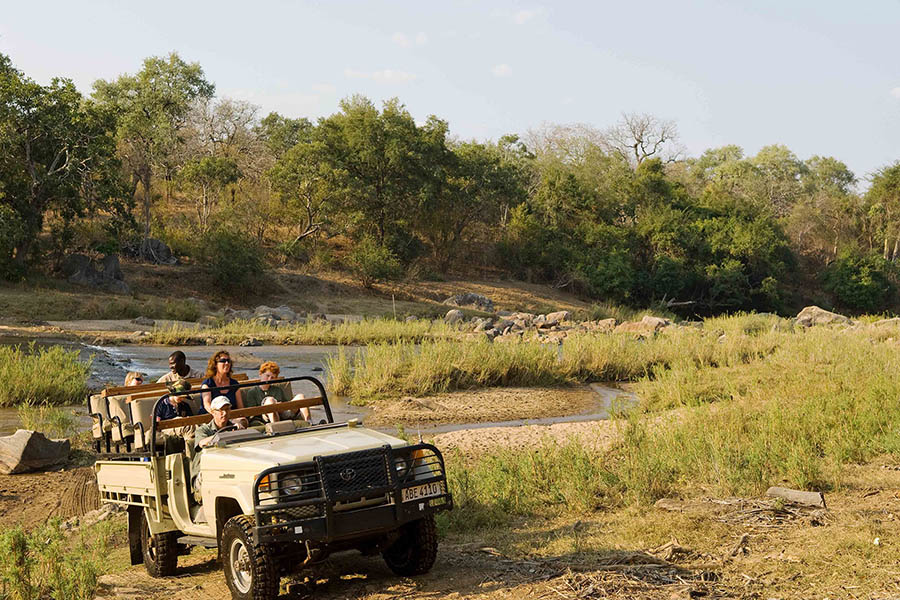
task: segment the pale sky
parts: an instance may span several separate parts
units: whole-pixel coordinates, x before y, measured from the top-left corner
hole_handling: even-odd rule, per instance
[[[152,2],[79,0],[32,2],[2,0],[0,7],[0,50],[28,75],[43,83],[53,76],[69,77],[87,94],[94,80],[139,70],[144,57],[177,51],[185,60],[199,62],[221,96],[243,99],[288,116],[316,118],[336,112],[339,99],[358,92],[378,102],[397,95],[420,123],[431,113],[449,121],[451,133],[461,138],[494,139],[506,133],[521,133],[544,122],[565,123],[583,122],[602,128],[617,122],[623,112],[645,112],[676,122],[689,155],[697,156],[706,148],[729,144],[741,145],[749,156],[766,144],[785,144],[804,160],[815,153],[843,159],[860,178],[900,158],[900,3],[888,0],[715,2],[711,1],[573,2],[419,2],[157,1]]]

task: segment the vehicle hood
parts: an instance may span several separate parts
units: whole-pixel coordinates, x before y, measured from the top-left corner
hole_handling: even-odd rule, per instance
[[[309,461],[316,456],[330,455],[384,446],[400,447],[408,445],[406,441],[379,432],[360,427],[343,427],[334,429],[302,431],[292,434],[235,443],[223,448],[207,448],[201,451],[201,470],[251,471],[256,472],[269,467]]]

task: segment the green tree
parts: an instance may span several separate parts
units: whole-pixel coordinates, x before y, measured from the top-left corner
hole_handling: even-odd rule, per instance
[[[199,229],[202,233],[208,230],[210,213],[226,186],[236,182],[242,174],[234,160],[229,158],[209,156],[193,160],[184,165],[180,173],[181,178],[199,189],[200,194],[196,202]]]
[[[256,133],[265,143],[276,159],[280,159],[285,153],[299,143],[311,141],[315,125],[306,118],[291,119],[274,112],[272,112],[260,121],[256,128]]]
[[[207,81],[199,63],[186,63],[174,52],[167,57],[152,57],[145,59],[141,70],[133,75],[123,75],[112,81],[98,80],[94,85],[94,99],[102,105],[110,107],[117,115],[117,131],[119,154],[132,179],[132,189],[136,192],[137,184],[141,184],[144,233],[145,241],[150,235],[153,178],[159,173],[170,180],[181,163],[180,151],[184,144],[183,132],[188,125],[191,108],[196,100],[213,97],[215,86]]]
[[[498,220],[502,207],[517,204],[524,200],[524,189],[519,170],[514,164],[506,161],[502,147],[472,141],[453,145],[450,151],[443,156],[443,164],[434,174],[434,183],[426,188],[420,205],[417,226],[429,243],[435,261],[439,269],[446,270],[464,238],[475,223],[490,224]]]
[[[296,245],[302,240],[319,232],[328,218],[327,212],[334,209],[333,197],[337,194],[337,174],[325,158],[323,144],[317,141],[307,140],[299,142],[285,152],[268,172],[269,179],[296,224],[296,234],[292,243]]]
[[[392,229],[406,227],[406,220],[411,213],[426,177],[423,162],[423,132],[426,137],[431,125],[426,125],[422,133],[411,115],[396,98],[385,102],[380,112],[370,100],[360,96],[354,96],[340,102],[341,111],[321,121],[316,130],[315,139],[321,143],[322,156],[328,168],[334,172],[336,196],[343,209],[360,234],[371,233],[378,243],[384,245]]]
[[[33,250],[47,214],[53,211],[65,225],[90,210],[107,210],[123,204],[124,193],[118,178],[112,115],[83,98],[70,80],[55,78],[46,86],[38,84],[13,67],[9,58],[0,53],[0,204],[11,207],[15,216],[7,210],[3,217],[7,224],[15,222],[21,227],[21,234],[6,240],[4,252],[12,248],[15,255],[0,257],[4,261],[13,260],[18,271],[22,271]]]
[[[877,223],[877,229],[883,240],[883,259],[888,260],[895,260],[898,256],[898,245],[900,245],[900,161],[881,169],[872,177],[871,185],[866,195],[866,199],[869,209],[869,214]]]

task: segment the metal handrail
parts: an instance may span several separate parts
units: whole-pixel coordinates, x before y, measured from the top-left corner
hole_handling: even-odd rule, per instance
[[[168,401],[169,396],[178,396],[217,391],[276,384],[297,381],[310,381],[318,388],[328,423],[335,423],[324,386],[319,379],[311,376],[299,376],[289,378],[273,379],[263,383],[259,381],[247,382],[215,387],[200,388],[179,392],[169,392],[160,397],[154,404],[152,413],[153,417],[151,430],[150,451],[151,455],[156,456],[156,443],[157,427],[156,412],[161,402]]]

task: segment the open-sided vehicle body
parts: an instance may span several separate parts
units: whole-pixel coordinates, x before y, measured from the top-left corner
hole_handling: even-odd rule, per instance
[[[231,419],[319,405],[327,417],[315,426],[303,421],[285,421],[233,431],[220,431],[194,461],[190,426],[209,420],[210,415],[154,421],[157,400],[136,400],[130,403],[133,437],[124,451],[102,453],[95,466],[102,501],[128,506],[131,563],[144,562],[152,576],[173,574],[179,554],[192,544],[219,548],[228,585],[234,598],[263,600],[277,596],[280,576],[343,550],[356,549],[366,553],[382,553],[388,565],[398,574],[411,575],[427,572],[434,563],[437,549],[434,514],[452,507],[441,454],[432,444],[415,444],[366,428],[356,421],[335,424],[323,385],[312,377],[272,380],[271,385],[290,385],[291,381],[308,380],[317,386],[320,396],[273,405],[231,411]],[[103,425],[94,429],[101,451],[105,445]],[[251,380],[236,387],[260,384]]]

